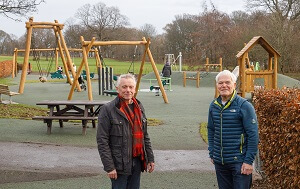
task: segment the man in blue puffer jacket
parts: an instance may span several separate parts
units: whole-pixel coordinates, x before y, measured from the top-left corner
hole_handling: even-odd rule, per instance
[[[208,148],[210,157],[215,166],[218,184],[220,189],[247,189],[251,187],[252,181],[253,162],[258,149],[258,130],[257,119],[254,108],[247,100],[237,95],[235,90],[236,84],[236,76],[226,69],[216,76],[216,83],[217,89],[220,95],[210,104],[208,120],[208,140],[209,144]]]

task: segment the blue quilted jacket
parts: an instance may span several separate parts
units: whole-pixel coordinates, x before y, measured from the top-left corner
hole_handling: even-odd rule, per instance
[[[246,163],[252,165],[258,148],[258,130],[257,119],[254,108],[247,100],[237,95],[235,90],[234,93],[229,101],[224,105],[222,105],[221,98],[220,96],[217,98],[210,104],[208,120],[208,139],[209,145],[208,149],[210,158],[214,160],[214,162],[221,164],[234,163]]]

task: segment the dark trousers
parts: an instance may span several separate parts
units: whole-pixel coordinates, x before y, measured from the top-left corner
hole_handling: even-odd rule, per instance
[[[241,174],[241,169],[242,163],[226,164],[222,165],[222,164],[215,163],[215,167],[217,178],[219,189],[250,189],[252,184],[252,174],[249,175]]]
[[[119,174],[116,176],[118,176],[116,180],[115,179],[111,179],[112,185],[112,189],[139,189],[140,187],[141,168],[141,162],[140,158],[133,158],[132,173],[131,175],[123,175]]]

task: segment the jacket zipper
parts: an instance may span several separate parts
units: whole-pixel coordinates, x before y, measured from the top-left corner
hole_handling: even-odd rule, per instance
[[[220,116],[221,117],[220,124],[221,122],[220,127],[220,133],[221,137],[220,137],[221,151],[221,155],[222,165],[224,165],[223,153],[223,149],[222,136],[222,123],[223,125],[222,121],[223,123],[222,115],[223,111],[222,109]]]

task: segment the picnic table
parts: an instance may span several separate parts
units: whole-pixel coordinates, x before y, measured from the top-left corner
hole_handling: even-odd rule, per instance
[[[100,107],[108,102],[109,101],[99,101],[77,100],[43,100],[45,101],[37,102],[36,105],[45,105],[49,108],[48,115],[46,116],[35,116],[31,119],[36,120],[43,120],[45,124],[46,122],[47,124],[47,134],[51,134],[52,125],[52,121],[54,120],[58,120],[59,122],[60,127],[63,127],[63,123],[64,121],[75,120],[81,120],[83,129],[82,130],[82,134],[86,136],[86,131],[87,123],[88,121],[92,121],[93,128],[97,127],[95,121],[97,120],[97,116],[94,110],[95,105],[96,106]]]

